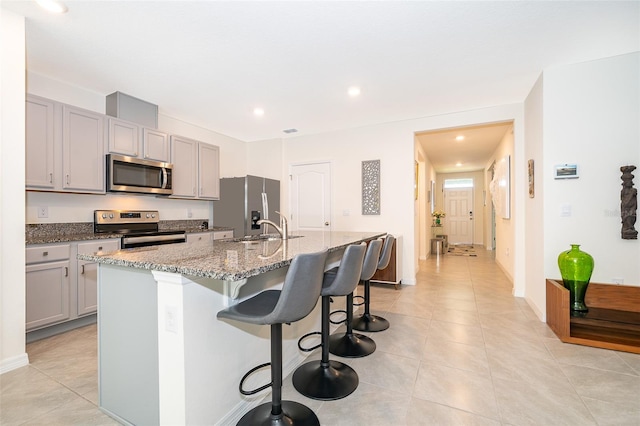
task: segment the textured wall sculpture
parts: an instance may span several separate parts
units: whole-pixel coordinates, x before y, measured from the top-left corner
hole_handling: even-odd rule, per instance
[[[637,189],[633,187],[634,185],[633,180],[634,176],[632,173],[636,168],[636,166],[630,165],[619,167],[622,174],[621,178],[623,182],[622,185],[623,187],[621,191],[621,212],[622,226],[621,235],[622,239],[637,239],[638,231],[634,228],[637,216]]]
[[[380,215],[380,160],[362,161],[362,215]]]

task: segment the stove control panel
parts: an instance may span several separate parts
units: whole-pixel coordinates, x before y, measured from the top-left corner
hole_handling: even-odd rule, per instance
[[[159,211],[140,211],[118,210],[94,210],[94,224],[119,224],[142,223],[159,223]]]

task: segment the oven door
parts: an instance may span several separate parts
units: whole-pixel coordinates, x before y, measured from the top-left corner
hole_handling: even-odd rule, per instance
[[[107,190],[111,192],[122,192],[145,193],[168,195],[172,194],[172,165],[169,163],[158,162],[111,154],[106,155],[107,185]]]
[[[166,232],[159,232],[139,234],[130,234],[126,235],[121,238],[121,248],[124,249],[168,244],[181,243],[186,242],[186,233],[183,231],[168,231]]]

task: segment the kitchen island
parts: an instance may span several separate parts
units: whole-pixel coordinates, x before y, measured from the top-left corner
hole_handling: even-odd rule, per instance
[[[79,255],[78,259],[98,262],[99,301],[98,312],[99,385],[101,410],[126,424],[162,424],[166,425],[235,424],[244,413],[260,402],[266,392],[250,397],[243,397],[238,391],[238,382],[250,368],[269,360],[269,327],[240,323],[220,321],[216,318],[217,311],[266,289],[280,287],[294,255],[330,248],[326,269],[338,264],[346,246],[377,238],[385,234],[377,232],[305,232],[287,239],[207,241],[132,249],[94,255]],[[297,349],[297,338],[310,331],[319,330],[320,310],[317,305],[313,312],[306,318],[283,328],[283,373],[289,375],[306,357]],[[264,368],[264,374],[257,374],[246,387],[269,382],[269,370]]]

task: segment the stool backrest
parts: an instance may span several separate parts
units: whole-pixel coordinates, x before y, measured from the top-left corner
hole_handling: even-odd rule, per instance
[[[365,281],[370,280],[376,272],[383,243],[381,239],[377,239],[369,242],[366,254],[364,260],[360,280]]]
[[[377,269],[381,270],[386,268],[389,264],[392,250],[392,247],[395,240],[394,236],[388,233],[386,237],[385,236],[384,246],[382,250],[382,254],[379,261]]]
[[[268,316],[268,320],[264,324],[287,323],[298,321],[308,315],[314,308],[319,298],[322,287],[322,283],[324,271],[328,250],[325,249],[320,252],[301,254],[294,257],[289,267],[280,296],[273,310]]]
[[[345,250],[339,266],[337,273],[333,273],[333,269],[330,273],[325,274],[325,281],[321,293],[322,295],[339,296],[347,295],[353,292],[358,284],[361,272],[366,249],[366,244],[362,243],[358,245],[349,245]]]

